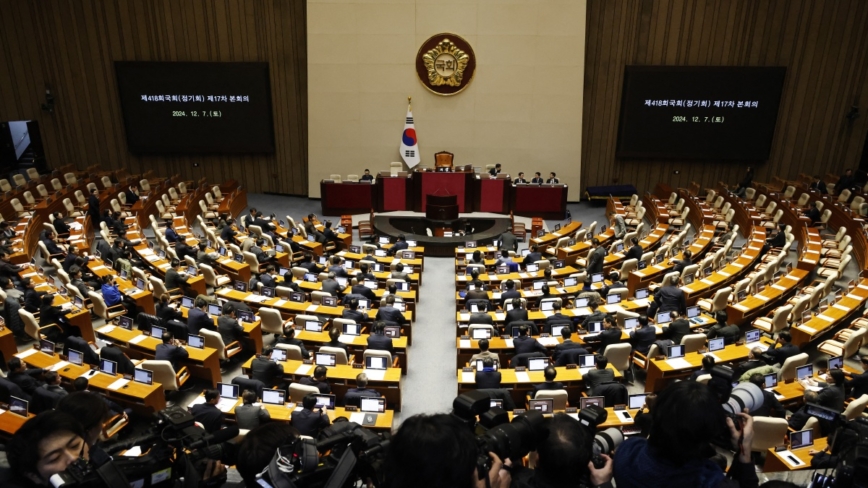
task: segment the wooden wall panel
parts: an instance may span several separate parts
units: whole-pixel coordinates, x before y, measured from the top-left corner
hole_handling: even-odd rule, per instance
[[[181,174],[184,179],[196,179],[204,175],[212,182],[235,178],[251,192],[272,192],[307,195],[307,106],[306,1],[291,0],[42,0],[34,2],[0,0],[0,120],[38,119],[49,164],[53,166],[74,163],[79,169],[98,162],[103,168],[126,168],[133,174],[153,169],[159,175]],[[270,69],[276,152],[271,155],[134,155],[128,152],[113,65],[113,61],[268,61]],[[46,84],[50,85],[57,101],[53,116],[40,110]]]
[[[736,183],[748,162],[637,160],[615,158],[624,65],[679,65],[784,66],[788,69],[769,161],[755,163],[757,181],[770,181],[773,175],[793,179],[800,173],[838,173],[845,167],[857,167],[868,127],[868,29],[868,2],[861,0],[624,0],[589,0],[587,14],[587,41],[582,149],[582,183],[587,186],[632,182],[641,191],[650,191],[659,180],[684,188],[693,180],[710,187],[718,181]],[[855,99],[859,98],[862,117],[851,123],[844,119]]]

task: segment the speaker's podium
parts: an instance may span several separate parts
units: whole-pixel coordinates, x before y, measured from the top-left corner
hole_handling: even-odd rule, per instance
[[[459,208],[457,199],[457,195],[432,195],[426,195],[426,219],[443,221],[450,220],[458,220]]]

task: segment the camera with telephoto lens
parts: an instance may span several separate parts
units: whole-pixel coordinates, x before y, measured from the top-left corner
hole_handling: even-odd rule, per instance
[[[224,429],[210,435],[203,429],[194,425],[194,418],[182,407],[171,407],[155,414],[155,419],[146,434],[111,446],[104,450],[98,447],[90,451],[89,461],[79,460],[71,464],[65,471],[51,476],[50,481],[55,488],[69,488],[82,487],[93,488],[166,487],[183,486],[187,488],[222,485],[226,480],[225,474],[204,480],[203,475],[208,460],[219,460],[227,464],[235,464],[235,447],[226,442],[238,436],[238,427]],[[139,456],[110,456],[135,446],[144,454]]]
[[[830,456],[817,455],[812,459],[811,468],[827,468],[822,472],[817,471],[814,475],[811,486],[817,488],[837,488],[868,487],[868,419],[860,417],[848,422],[842,415],[832,412],[837,429],[830,437]],[[817,409],[825,409],[814,405],[812,409],[816,411],[826,420],[830,419]],[[833,471],[828,473],[833,466]]]
[[[608,414],[605,409],[596,405],[589,405],[578,412],[579,421],[588,428],[595,434],[592,447],[593,451],[592,461],[595,468],[600,469],[605,466],[605,459],[602,458],[601,454],[611,454],[624,440],[623,433],[618,429],[613,427],[596,433],[597,426],[606,421]]]
[[[710,373],[712,377],[708,384],[721,396],[721,403],[727,417],[731,418],[737,430],[741,430],[742,421],[738,414],[743,413],[745,408],[751,414],[763,405],[764,399],[762,389],[753,383],[748,382],[738,383],[737,378],[733,378],[734,371],[724,366],[715,366]],[[725,446],[730,444],[729,437],[727,432]]]
[[[390,441],[387,433],[377,434],[353,422],[337,422],[321,432],[318,441],[300,437],[279,448],[269,464],[255,479],[261,488],[317,488],[321,487],[336,488],[370,482],[375,486],[384,486],[384,469],[385,453]]]

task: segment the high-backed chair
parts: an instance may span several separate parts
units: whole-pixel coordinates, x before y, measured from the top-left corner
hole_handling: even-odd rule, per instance
[[[297,404],[301,404],[305,396],[309,394],[318,394],[320,393],[319,389],[315,386],[309,385],[304,385],[297,382],[294,382],[289,385],[290,401]]]
[[[685,353],[696,352],[703,348],[705,346],[707,339],[707,335],[700,333],[695,334],[689,334],[682,337],[680,344],[685,346]]]
[[[91,301],[93,313],[107,321],[109,321],[128,312],[123,305],[119,304],[107,307],[102,295],[93,291],[89,291],[88,294]]]
[[[796,368],[805,365],[808,361],[808,353],[801,353],[790,357],[785,360],[778,374],[778,382],[794,380],[796,377]]]
[[[34,315],[20,307],[18,312],[24,325],[25,333],[37,342],[48,337],[42,333],[54,328],[60,329],[57,324],[49,324],[41,327]]]
[[[287,360],[293,360],[300,361],[304,359],[300,346],[295,345],[282,343],[278,343],[273,346],[277,349],[281,349],[286,351],[286,356]]]
[[[143,369],[153,372],[153,381],[161,385],[165,391],[178,391],[186,383],[190,376],[186,366],[182,367],[176,372],[173,367],[171,362],[163,360],[144,360],[139,366]]]
[[[786,435],[788,430],[788,424],[787,419],[770,417],[760,417],[758,416],[753,418],[754,426],[754,436],[749,450],[756,452],[764,452],[771,448],[779,446],[784,444]]]
[[[627,371],[630,367],[632,346],[628,343],[619,343],[617,344],[611,344],[606,347],[604,355],[612,366],[616,369],[622,372]]]
[[[446,167],[452,167],[454,163],[454,154],[446,151],[441,151],[434,154],[435,161],[435,168]]]
[[[362,363],[367,365],[367,357],[379,357],[385,359],[386,364],[390,365],[390,367],[400,367],[399,358],[395,357],[394,360],[390,352],[383,350],[368,349],[363,352],[363,359]]]
[[[285,325],[292,322],[291,320],[284,320],[278,310],[267,307],[261,307],[258,312],[261,320],[263,334],[283,334]]]
[[[787,327],[788,323],[788,318],[793,308],[793,305],[785,305],[776,308],[770,317],[759,317],[755,319],[752,325],[754,327],[772,335]]]
[[[557,390],[538,390],[534,398],[537,399],[553,399],[553,411],[564,411],[568,405],[568,396],[567,391],[563,389]]]
[[[319,348],[318,352],[324,353],[335,354],[335,365],[345,365],[349,364],[349,358],[345,349],[327,346],[323,346]]]
[[[862,394],[859,398],[852,400],[843,413],[844,417],[849,421],[857,418],[863,415],[863,413],[868,405],[868,394]]]
[[[859,329],[846,335],[846,337],[840,337],[836,335],[835,339],[830,339],[823,342],[817,347],[818,351],[835,356],[841,356],[845,358],[851,357],[857,354],[863,342],[868,329]]]
[[[220,334],[210,330],[202,328],[199,332],[204,337],[205,346],[217,350],[219,354],[219,359],[223,360],[227,360],[242,352],[242,346],[238,341],[234,341],[229,344],[225,344]]]
[[[715,293],[712,299],[700,299],[697,303],[699,307],[709,313],[713,313],[722,310],[726,310],[727,305],[733,291],[731,287],[725,287],[715,292]]]

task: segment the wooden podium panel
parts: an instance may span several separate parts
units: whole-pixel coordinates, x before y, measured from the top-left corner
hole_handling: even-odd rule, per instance
[[[412,177],[418,182],[414,185],[417,190],[416,200],[417,206],[416,211],[425,212],[427,203],[425,197],[429,195],[453,195],[457,196],[458,211],[462,213],[471,211],[472,199],[468,198],[473,190],[474,174],[469,172],[415,172]]]
[[[509,179],[499,178],[489,178],[484,174],[482,178],[477,180],[479,187],[477,194],[475,209],[480,212],[509,213],[509,190],[511,186]]]
[[[426,218],[433,220],[455,220],[458,218],[459,208],[456,195],[448,195],[444,196],[432,195],[426,195],[425,199],[427,204],[426,207]]]

